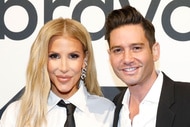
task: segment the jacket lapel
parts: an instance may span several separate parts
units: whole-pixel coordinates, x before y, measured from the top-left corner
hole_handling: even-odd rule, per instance
[[[156,127],[172,127],[173,122],[175,115],[175,114],[171,109],[174,103],[174,87],[173,83],[175,83],[164,74],[164,76],[162,90],[159,103],[158,108],[157,114]]]
[[[117,127],[118,124],[119,114],[122,107],[122,103],[123,97],[125,93],[126,89],[124,89],[121,93],[116,96],[113,101],[116,106],[115,113],[114,114],[114,118],[113,127]]]

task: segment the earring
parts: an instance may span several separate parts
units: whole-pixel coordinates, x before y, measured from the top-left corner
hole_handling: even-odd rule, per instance
[[[87,67],[87,61],[85,60],[84,62],[85,66],[86,67],[82,68],[81,77],[82,80],[84,81],[86,77]]]

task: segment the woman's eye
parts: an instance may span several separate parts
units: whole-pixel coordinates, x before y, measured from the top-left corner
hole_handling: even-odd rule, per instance
[[[49,58],[54,59],[59,59],[60,57],[60,55],[56,53],[52,54],[51,55],[50,53]]]
[[[78,58],[80,56],[77,54],[71,54],[70,53],[69,58],[74,59]]]

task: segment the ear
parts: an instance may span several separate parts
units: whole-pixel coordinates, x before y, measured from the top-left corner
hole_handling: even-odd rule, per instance
[[[107,49],[108,54],[110,55],[110,49]]]
[[[109,56],[109,60],[110,62],[110,57],[111,53],[110,49],[107,49],[108,55],[109,55],[108,58]]]
[[[160,55],[160,47],[159,43],[156,42],[153,46],[152,48],[153,58],[154,62],[155,62],[159,59]]]
[[[88,52],[86,50],[85,54],[85,58],[84,59],[82,68],[86,68],[88,59]]]

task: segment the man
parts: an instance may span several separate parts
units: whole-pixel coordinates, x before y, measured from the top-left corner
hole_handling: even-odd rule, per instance
[[[154,63],[159,59],[160,53],[160,47],[155,38],[155,31],[154,27],[151,22],[145,19],[135,8],[130,6],[123,7],[125,8],[112,11],[108,16],[106,20],[106,33],[105,37],[108,42],[109,46],[109,51],[110,61],[112,66],[115,73],[128,87],[113,99],[116,106],[114,122],[114,127],[190,127],[190,83],[176,82],[172,80],[163,72],[156,70]]]

